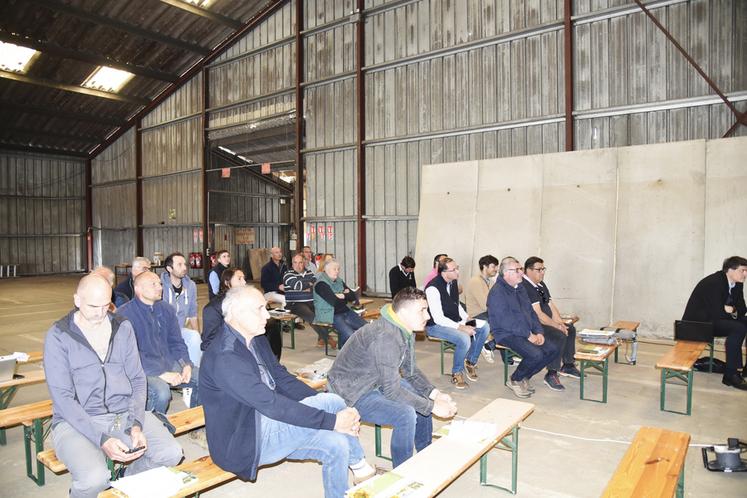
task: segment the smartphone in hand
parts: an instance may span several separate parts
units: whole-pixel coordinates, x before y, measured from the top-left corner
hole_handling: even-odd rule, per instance
[[[139,446],[125,451],[126,454],[131,454],[136,453],[146,448],[144,447],[146,446]]]

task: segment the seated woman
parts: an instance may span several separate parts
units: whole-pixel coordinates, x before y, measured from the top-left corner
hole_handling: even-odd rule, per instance
[[[202,316],[203,324],[201,350],[205,351],[213,337],[223,328],[224,320],[221,308],[226,292],[233,287],[243,287],[247,285],[243,271],[235,267],[231,267],[224,270],[221,275],[218,294],[204,307]]]
[[[357,330],[367,323],[362,318],[348,307],[349,302],[358,302],[357,294],[350,289],[339,276],[341,264],[332,258],[325,263],[323,272],[318,274],[313,293],[315,312],[315,323],[332,323],[339,336],[339,343],[340,349],[349,337]]]

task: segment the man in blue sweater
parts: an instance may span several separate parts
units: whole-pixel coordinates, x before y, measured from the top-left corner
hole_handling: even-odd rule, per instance
[[[198,368],[193,366],[190,360],[187,348],[182,338],[175,311],[170,305],[161,300],[162,294],[162,284],[160,278],[153,272],[144,272],[134,279],[135,298],[119,308],[117,313],[131,322],[136,335],[142,366],[147,378],[147,395],[146,410],[166,414],[171,397],[170,387],[192,388],[190,407],[199,406],[199,399],[197,390]]]
[[[246,480],[256,480],[258,467],[275,463],[284,459],[297,460],[316,460],[322,463],[324,489],[326,498],[342,498],[348,487],[348,467],[353,471],[354,482],[373,476],[376,471],[366,461],[357,437],[360,429],[359,414],[354,408],[348,408],[338,395],[317,392],[298,380],[277,362],[264,335],[264,329],[269,317],[263,295],[253,287],[238,287],[228,291],[222,305],[225,322],[224,330],[214,338],[203,356],[200,380],[205,413],[208,445],[211,457],[218,466]],[[298,488],[296,494],[305,494]]]
[[[544,334],[543,328],[533,308],[525,288],[522,284],[524,270],[516,259],[510,256],[503,259],[499,266],[499,276],[488,294],[487,304],[490,327],[496,342],[513,350],[522,357],[522,361],[511,376],[507,384],[517,397],[528,398],[535,391],[530,379],[558,357],[562,348],[558,337]]]

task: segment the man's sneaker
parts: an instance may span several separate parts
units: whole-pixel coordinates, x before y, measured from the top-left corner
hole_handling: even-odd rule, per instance
[[[534,383],[530,378],[526,378],[519,382],[523,382],[525,387],[527,391],[531,393],[535,393],[536,391],[534,384]]]
[[[552,390],[557,391],[564,391],[565,389],[563,385],[560,382],[557,372],[550,372],[545,375],[544,379],[544,383]]]
[[[464,376],[461,372],[456,374],[452,374],[452,378],[451,381],[452,383],[456,389],[466,389],[468,386],[464,379]]]
[[[471,381],[476,382],[478,379],[477,366],[470,363],[469,361],[465,360],[465,371],[467,378]]]
[[[494,359],[494,355],[493,351],[484,346],[481,350],[481,353],[484,360],[488,363],[492,364],[496,361]]]
[[[505,385],[510,388],[518,398],[529,398],[532,394],[526,388],[524,380],[520,381],[515,381],[511,379]]]
[[[569,377],[576,379],[581,379],[581,373],[578,369],[574,364],[564,364],[558,372],[560,376]]]

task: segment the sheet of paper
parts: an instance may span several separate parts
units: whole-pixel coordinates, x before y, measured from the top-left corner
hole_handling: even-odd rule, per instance
[[[346,498],[423,498],[427,496],[421,489],[423,484],[402,476],[393,472],[387,473],[373,478],[350,489],[346,493]]]
[[[179,472],[167,467],[158,467],[141,473],[119,479],[111,483],[112,487],[124,493],[130,498],[167,498],[176,494],[182,488],[194,481],[195,477],[184,472]]]
[[[454,420],[451,423],[446,437],[458,439],[464,441],[477,442],[481,442],[493,439],[498,435],[498,430],[496,424],[467,420]]]

